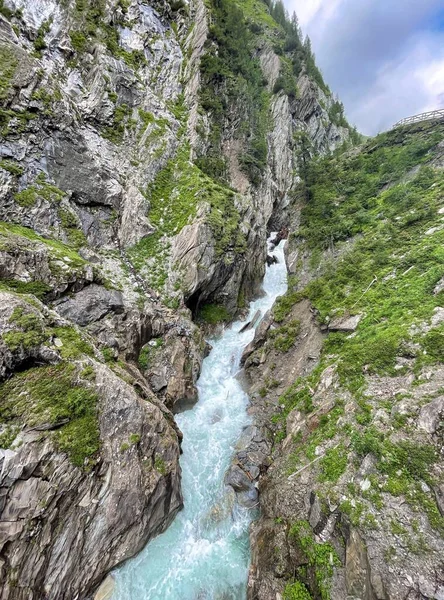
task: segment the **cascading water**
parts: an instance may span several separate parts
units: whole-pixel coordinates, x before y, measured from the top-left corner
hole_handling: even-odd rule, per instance
[[[236,321],[216,339],[210,341],[213,349],[204,361],[198,384],[199,400],[193,408],[176,416],[176,420],[184,435],[181,460],[184,507],[167,531],[150,542],[140,554],[114,573],[116,582],[112,600],[243,600],[246,595],[246,585],[249,563],[249,526],[255,512],[238,506],[224,484],[224,476],[242,431],[249,423],[247,412],[248,398],[236,378],[243,349],[254,337],[254,329],[238,333],[259,309],[264,316],[278,296],[285,293],[287,286],[283,242],[271,253],[279,262],[268,267],[263,282],[264,296],[250,304],[249,313],[245,321]]]

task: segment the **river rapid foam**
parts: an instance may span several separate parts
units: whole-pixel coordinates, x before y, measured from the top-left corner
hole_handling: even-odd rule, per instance
[[[278,262],[267,267],[263,283],[264,296],[250,303],[248,316],[243,320],[232,323],[218,338],[209,340],[212,350],[203,363],[198,385],[199,400],[191,409],[175,416],[176,420],[183,433],[181,464],[184,507],[167,531],[150,542],[140,554],[127,562],[113,574],[116,581],[112,600],[244,600],[250,559],[249,528],[255,512],[236,504],[233,491],[224,485],[224,476],[234,452],[236,443],[244,429],[250,422],[247,410],[249,399],[236,378],[243,350],[254,336],[254,329],[239,333],[242,328],[259,310],[262,316],[271,308],[277,297],[285,293],[287,286],[287,273],[284,255],[284,241],[269,254],[276,256]]]

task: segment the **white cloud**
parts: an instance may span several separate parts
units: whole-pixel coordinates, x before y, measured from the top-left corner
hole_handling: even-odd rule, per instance
[[[365,93],[355,105],[349,107],[349,114],[351,122],[356,122],[363,132],[370,134],[385,130],[401,118],[443,106],[444,96],[444,45],[432,35],[421,35],[412,40],[411,50],[402,57],[382,65]]]
[[[329,85],[345,104],[347,116],[363,133],[372,134],[388,128],[395,122],[405,116],[443,106],[444,102],[444,31],[433,28],[433,20],[442,8],[442,0],[318,0],[285,0],[289,12],[296,11],[304,31],[310,35],[318,63]]]
[[[300,24],[305,30],[309,25],[313,18],[321,7],[324,0],[313,0],[310,2],[299,2],[295,1],[291,2],[287,2],[287,5],[291,11],[294,10],[296,11]]]

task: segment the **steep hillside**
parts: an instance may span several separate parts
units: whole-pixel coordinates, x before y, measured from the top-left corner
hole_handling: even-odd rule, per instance
[[[0,402],[1,476],[0,595],[2,599],[60,598],[89,596],[111,568],[133,555],[154,535],[166,528],[182,505],[179,458],[181,436],[171,415],[182,401],[196,401],[196,381],[207,346],[192,317],[231,318],[257,290],[264,272],[267,231],[284,223],[298,176],[299,157],[324,154],[356,138],[315,66],[309,44],[302,44],[296,22],[289,23],[280,5],[229,0],[170,2],[131,0],[1,0],[0,5],[0,284]]]
[[[443,570],[444,494],[443,481],[444,283],[444,124],[428,122],[391,131],[367,142],[361,149],[312,161],[303,167],[303,180],[294,193],[287,259],[291,275],[289,292],[280,299],[245,356],[257,421],[268,430],[273,463],[260,484],[262,516],[252,532],[253,561],[249,589],[251,598],[270,599],[281,593],[285,599],[370,599],[441,598],[444,592]]]

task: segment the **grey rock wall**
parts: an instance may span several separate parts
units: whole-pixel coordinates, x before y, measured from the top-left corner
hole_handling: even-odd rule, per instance
[[[20,415],[0,410],[0,578],[2,600],[60,599],[88,597],[111,569],[139,551],[150,538],[166,528],[182,505],[178,460],[181,435],[170,413],[197,399],[196,384],[206,346],[190,312],[206,301],[224,304],[233,315],[239,308],[239,297],[249,298],[258,291],[265,267],[267,229],[285,221],[290,191],[297,179],[295,132],[304,129],[318,152],[333,150],[348,134],[327,123],[328,98],[307,78],[301,80],[299,98],[290,99],[282,93],[271,96],[267,164],[258,182],[252,183],[240,168],[238,157],[243,143],[227,125],[223,151],[228,161],[234,226],[222,252],[213,222],[220,218],[198,194],[212,191],[215,182],[203,178],[190,201],[188,183],[174,186],[162,197],[154,193],[180,179],[180,169],[200,177],[192,160],[208,146],[211,118],[199,105],[201,86],[200,65],[211,17],[203,0],[193,0],[177,13],[166,2],[86,2],[83,14],[74,0],[5,0],[0,18],[0,294],[0,395],[11,383],[19,396]],[[95,395],[100,447],[79,465],[57,444],[58,434],[71,424],[70,415],[55,423],[45,411],[34,421],[37,408],[29,387],[48,367],[71,366],[77,382]],[[270,94],[279,74],[280,58],[265,43],[259,53]],[[174,216],[188,200],[187,213],[176,228],[170,227],[164,208],[172,197]],[[57,329],[61,327],[68,337],[60,340]]]

